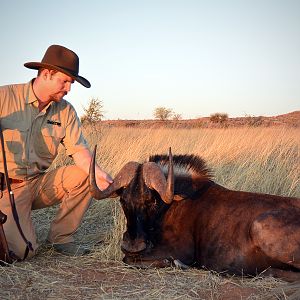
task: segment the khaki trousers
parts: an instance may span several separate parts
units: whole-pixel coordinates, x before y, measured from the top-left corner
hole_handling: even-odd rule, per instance
[[[20,223],[25,236],[33,245],[35,251],[38,246],[35,231],[31,217],[31,213],[32,209],[38,209],[48,207],[58,203],[60,204],[55,218],[51,224],[47,240],[52,243],[65,243],[73,241],[73,235],[79,227],[83,217],[91,202],[91,197],[89,191],[88,176],[76,166],[65,166],[43,174],[34,179],[11,185],[11,188],[14,194],[15,201]],[[18,230],[13,217],[8,195],[7,190],[4,190],[3,196],[0,200],[0,210],[7,215],[7,220],[3,227],[9,247],[18,257],[23,258],[26,246]],[[27,257],[31,257],[35,254],[30,251]]]

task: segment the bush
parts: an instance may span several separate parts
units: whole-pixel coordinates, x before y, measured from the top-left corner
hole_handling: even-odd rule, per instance
[[[224,113],[215,113],[210,115],[210,121],[213,123],[218,123],[222,124],[226,122],[228,119],[228,114]]]
[[[156,108],[155,109],[153,114],[155,118],[155,119],[162,120],[164,121],[170,119],[172,117],[173,113],[172,109],[167,108],[163,107],[158,107]]]
[[[246,115],[245,120],[246,120],[246,124],[249,126],[254,127],[261,126],[263,123],[263,117],[261,116],[256,117],[248,115]]]
[[[102,117],[104,116],[103,111],[103,105],[102,100],[100,100],[97,98],[92,98],[89,102],[87,107],[84,107],[84,111],[85,113],[80,119],[82,124],[87,123],[91,124],[95,124],[96,122],[101,121]]]

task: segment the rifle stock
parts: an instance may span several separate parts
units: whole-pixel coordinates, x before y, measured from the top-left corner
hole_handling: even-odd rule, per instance
[[[10,255],[6,238],[4,233],[3,226],[3,225],[6,221],[7,217],[0,209],[0,265],[2,265],[5,263],[11,263],[13,262],[10,256]]]

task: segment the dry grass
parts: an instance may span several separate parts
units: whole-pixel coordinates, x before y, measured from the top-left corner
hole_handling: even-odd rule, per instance
[[[292,196],[300,195],[299,175],[300,171],[300,129],[286,128],[243,128],[221,129],[158,129],[104,128],[98,136],[98,161],[105,169],[114,174],[129,160],[144,161],[150,154],[159,153],[166,153],[171,145],[174,154],[187,154],[191,153],[199,155],[207,161],[208,166],[214,170],[216,181],[230,188]],[[89,143],[94,146],[95,140],[92,136]]]
[[[103,200],[92,204],[75,238],[80,243],[85,244],[94,249],[93,254],[83,258],[71,258],[60,255],[42,246],[37,256],[27,262],[17,263],[12,266],[0,268],[0,299],[7,299],[159,299],[288,299],[288,294],[293,294],[294,300],[299,296],[298,285],[289,285],[279,280],[258,276],[254,278],[230,277],[209,271],[192,269],[184,271],[171,268],[162,269],[142,270],[126,267],[121,261],[122,256],[119,243],[125,224],[123,215],[116,200]],[[114,176],[127,160],[144,161],[151,154],[167,152],[169,145],[175,154],[190,153],[197,154],[203,157],[214,172],[216,182],[233,189],[263,192],[274,194],[300,197],[300,128],[241,128],[219,129],[170,129],[114,128],[86,128],[85,133],[91,145],[99,144],[98,162]],[[34,219],[39,240],[43,242],[56,209],[50,208],[34,212]],[[71,162],[60,157],[55,161],[55,166]]]
[[[15,265],[2,271],[0,279],[1,287],[1,299],[104,299],[265,299],[271,296],[278,299],[283,295],[282,291],[274,292],[274,288],[279,282],[272,278],[262,279],[258,277],[250,279],[224,277],[209,271],[192,269],[188,271],[184,271],[170,268],[145,270],[129,268],[120,262],[103,260],[100,252],[92,256],[79,259],[65,257],[56,255],[50,252],[42,251],[38,256],[30,262]]]

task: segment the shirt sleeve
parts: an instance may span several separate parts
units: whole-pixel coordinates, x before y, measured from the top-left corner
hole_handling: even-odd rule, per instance
[[[66,131],[65,136],[62,142],[66,150],[66,155],[71,156],[76,153],[84,149],[89,149],[88,144],[83,135],[82,130],[81,122],[80,121],[75,110],[72,105],[70,105],[69,116],[68,121],[66,127]]]

